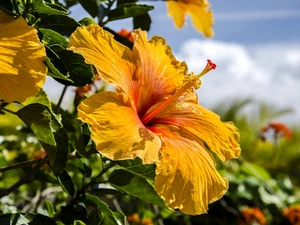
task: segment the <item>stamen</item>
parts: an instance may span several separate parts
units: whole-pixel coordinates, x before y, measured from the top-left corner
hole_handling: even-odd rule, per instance
[[[211,70],[216,68],[216,64],[212,63],[211,60],[207,60],[207,62],[206,66],[200,74],[187,81],[182,87],[178,90],[168,99],[159,105],[151,111],[145,114],[141,119],[142,123],[145,124],[147,123],[161,111],[172,102],[172,101],[177,99],[178,98],[192,87],[195,85],[199,78],[200,78]]]
[[[208,58],[206,66],[199,75],[196,76],[196,79],[198,79],[210,71],[214,69],[216,69],[216,64],[215,64],[210,60]]]

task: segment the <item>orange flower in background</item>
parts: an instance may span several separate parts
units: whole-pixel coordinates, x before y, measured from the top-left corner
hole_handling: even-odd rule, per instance
[[[241,216],[238,221],[239,223],[237,224],[242,225],[251,225],[255,224],[260,225],[265,225],[266,223],[266,219],[264,213],[258,208],[245,207],[241,212]]]
[[[121,29],[118,33],[117,31],[117,34],[126,38],[131,42],[133,43],[134,41],[134,39],[132,35],[132,32],[125,29]]]
[[[214,34],[212,27],[213,23],[214,25],[213,15],[212,11],[207,9],[211,6],[207,0],[175,0],[173,1],[166,1],[168,13],[169,16],[174,18],[173,19],[176,27],[180,28],[184,25],[186,18],[185,18],[187,14],[190,15],[193,25],[197,31],[201,33],[206,37],[212,37]]]
[[[47,68],[43,62],[46,56],[45,48],[39,40],[36,29],[27,25],[26,21],[21,17],[15,19],[12,17],[7,15],[0,10],[0,82],[1,86],[0,91],[0,99],[9,102],[16,101],[20,102],[25,101],[27,97],[35,95],[43,85],[45,81],[47,72]]]
[[[147,32],[139,30],[133,31],[134,45],[132,50],[114,40],[112,35],[97,25],[92,25],[88,27],[79,27],[70,37],[69,49],[84,56],[87,64],[93,64],[104,81],[115,86],[117,93],[108,91],[95,94],[83,101],[78,108],[78,118],[91,125],[91,137],[96,144],[97,150],[105,156],[113,160],[133,159],[137,157],[141,158],[144,164],[156,163],[156,176],[154,185],[157,192],[169,207],[179,209],[186,214],[202,214],[208,210],[208,204],[217,200],[222,197],[228,188],[228,181],[217,172],[214,159],[207,147],[217,154],[222,161],[240,156],[239,134],[235,126],[231,122],[224,123],[220,121],[219,116],[198,104],[198,100],[194,88],[199,87],[199,78],[216,66],[209,61],[204,70],[198,76],[187,72],[186,63],[177,61],[163,38],[155,36],[151,40],[147,41]]]
[[[92,90],[92,87],[96,84],[94,83],[101,80],[101,79],[97,72],[95,68],[94,69],[94,75],[93,80],[94,82],[85,86],[81,87],[77,87],[74,91],[77,97],[81,98],[79,99],[83,98],[83,96]]]
[[[267,131],[272,130],[274,131],[276,135],[281,135],[288,139],[291,139],[292,137],[292,133],[291,131],[285,124],[277,122],[272,122],[267,125],[268,126],[264,126],[261,128],[261,132],[264,133],[269,132]]]
[[[283,213],[284,216],[287,217],[292,225],[300,225],[300,206],[293,206],[291,207],[290,207],[284,210]]]
[[[141,220],[138,214],[136,212],[135,214],[127,216],[127,222],[128,220],[129,224],[136,225],[153,225],[153,222],[151,218],[146,218]]]

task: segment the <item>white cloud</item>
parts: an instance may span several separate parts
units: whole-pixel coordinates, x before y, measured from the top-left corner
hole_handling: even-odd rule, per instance
[[[211,107],[220,101],[226,98],[231,99],[236,98],[251,97],[257,100],[263,100],[275,105],[285,108],[294,108],[296,112],[291,119],[293,121],[300,121],[300,44],[275,44],[250,46],[246,46],[241,44],[210,40],[205,40],[191,39],[182,44],[179,52],[175,53],[176,57],[180,60],[187,62],[190,72],[200,73],[204,67],[208,58],[217,64],[217,69],[210,72],[202,78],[202,85],[198,91],[200,103],[208,107]],[[52,79],[48,78],[45,88],[50,98],[55,102],[57,102],[64,86],[58,84]],[[68,110],[74,99],[74,87],[69,87],[61,107]]]
[[[276,105],[284,107],[294,108],[298,113],[294,115],[294,119],[300,120],[300,44],[276,44],[249,46],[247,47],[240,44],[209,40],[200,40],[192,39],[183,43],[180,50],[176,55],[179,59],[187,62],[190,71],[198,73],[202,70],[206,63],[206,59],[210,59],[217,64],[217,69],[210,72],[202,78],[202,87],[198,90],[199,96],[199,101],[203,104],[209,107],[215,104],[226,97],[231,99],[235,97],[251,97],[258,100],[263,100]]]

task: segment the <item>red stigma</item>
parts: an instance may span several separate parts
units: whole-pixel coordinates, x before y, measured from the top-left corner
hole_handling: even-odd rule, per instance
[[[208,58],[207,63],[207,69],[210,70],[211,70],[216,68],[216,64],[215,64],[210,60]]]

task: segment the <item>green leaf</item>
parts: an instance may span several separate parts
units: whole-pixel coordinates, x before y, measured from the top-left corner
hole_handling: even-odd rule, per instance
[[[271,178],[271,176],[267,170],[260,166],[256,164],[248,162],[245,162],[241,165],[240,170],[250,175],[257,177],[258,179],[265,180],[270,180]]]
[[[52,219],[46,216],[39,214],[35,214],[29,213],[25,214],[25,213],[16,213],[12,214],[6,214],[0,215],[0,224],[6,225],[22,225],[26,224],[31,225],[42,225],[40,224],[47,225],[56,225],[55,221]]]
[[[135,3],[139,0],[118,0],[117,2],[117,6],[119,6],[123,4],[130,3]]]
[[[77,221],[81,221],[85,223],[87,222],[87,210],[84,206],[84,205],[80,203],[81,204],[75,205],[70,205],[62,207],[61,208],[60,220],[65,224],[73,224],[77,219]]]
[[[86,158],[87,158],[91,157],[87,154],[86,147],[90,139],[90,132],[87,124],[83,124],[77,128],[75,136],[75,140],[74,141],[75,147],[79,154]]]
[[[60,72],[54,65],[50,60],[48,57],[47,57],[45,61],[45,65],[46,64],[48,68],[48,72],[47,75],[50,76],[59,81],[63,81],[61,82],[64,83],[66,82],[71,84],[75,83],[73,81],[61,73]]]
[[[64,15],[68,14],[68,11],[62,7],[58,5],[54,4],[46,3],[42,0],[34,0],[32,6],[32,10],[36,12],[51,15]]]
[[[91,167],[90,169],[86,164],[82,162],[82,159],[78,158],[80,159],[75,159],[70,162],[82,173],[84,177],[90,177],[92,173]]]
[[[147,179],[154,180],[155,176],[155,165],[153,164],[147,165],[143,165],[141,159],[139,158],[134,159],[136,160],[126,160],[118,161],[118,165],[119,165],[124,169],[122,170],[126,170],[133,174],[142,178]]]
[[[75,188],[72,180],[68,173],[67,173],[64,169],[62,173],[55,173],[55,176],[56,174],[58,180],[61,185],[61,186],[65,191],[67,193],[72,197],[75,195]]]
[[[45,203],[48,215],[50,216],[48,217],[53,217],[55,213],[55,212],[52,202],[48,200],[45,200]]]
[[[58,172],[62,172],[66,164],[68,152],[68,138],[67,134],[62,125],[58,117],[45,105],[38,103],[34,103],[26,106],[19,110],[17,114],[32,131],[40,141],[48,156],[52,167],[54,171]]]
[[[23,105],[27,106],[28,105],[36,103],[38,103],[42,105],[46,106],[51,110],[52,110],[51,103],[46,93],[43,89],[39,89],[41,90],[34,96],[30,96],[32,97],[27,98],[25,102],[23,102]]]
[[[133,46],[133,43],[130,41],[129,41],[127,37],[122,36],[118,34],[114,31],[106,27],[104,27],[104,31],[105,30],[109,32],[114,35],[114,39],[124,45],[130,48],[131,50]]]
[[[98,16],[99,1],[95,0],[79,0],[79,2],[86,11],[94,18],[97,16]]]
[[[101,212],[98,208],[93,209],[89,214],[88,217],[89,224],[94,225],[101,225],[103,216]]]
[[[42,28],[40,28],[39,31],[44,34],[42,42],[44,43],[42,44],[49,45],[54,44],[58,44],[66,48],[68,47],[68,42],[66,38],[58,33],[50,29]]]
[[[9,0],[0,0],[0,10],[4,11],[5,12],[7,11],[12,12],[13,10],[13,5],[11,1]]]
[[[41,171],[37,171],[39,172],[35,173],[34,178],[34,180],[40,181],[46,183],[56,184],[58,183],[56,179],[54,177],[47,174]]]
[[[83,26],[88,26],[92,24],[97,24],[95,20],[91,18],[87,17],[84,18],[78,22]]]
[[[93,78],[94,74],[93,71],[92,66],[85,63],[84,60],[83,56],[80,55],[66,49],[60,45],[56,44],[49,46],[54,53],[55,51],[55,53],[63,63],[68,71],[69,77],[74,83],[75,84],[70,84],[68,85],[81,86],[85,86],[86,84],[90,84],[93,82]]]
[[[20,119],[21,119],[25,122],[27,126],[31,128],[33,132],[41,142],[51,145],[56,145],[55,139],[53,134],[52,131],[51,124],[50,126],[52,116],[50,111],[47,106],[41,104],[35,103],[36,104],[31,104],[26,106],[18,111],[17,113]]]
[[[85,223],[79,220],[75,220],[73,224],[74,225],[87,225]]]
[[[134,17],[133,20],[134,29],[138,29],[139,28],[143,30],[149,31],[150,29],[151,19],[148,13],[147,13],[137,16]]]
[[[118,225],[125,224],[125,215],[119,212],[115,212],[111,211],[106,203],[102,201],[97,197],[92,195],[84,195],[82,196],[81,196],[80,200],[86,204],[90,205],[94,207],[97,207],[96,215],[93,215],[93,217],[98,216],[100,216],[100,212],[101,214],[101,225]]]
[[[116,9],[112,10],[108,13],[108,17],[109,21],[118,20],[133,17],[139,16],[144,14],[153,9],[155,8],[153,6],[143,5],[132,3],[126,3],[118,6]]]
[[[65,0],[66,8],[68,9],[72,6],[78,4],[78,0]]]
[[[38,29],[42,28],[46,28],[55,31],[61,35],[69,37],[76,29],[76,28],[81,25],[78,23],[72,18],[68,16],[62,15],[41,15],[39,23],[38,22],[36,26]]]
[[[142,200],[149,203],[164,207],[165,205],[164,201],[160,198],[154,189],[154,188],[146,179],[136,176],[133,174],[124,170],[119,169],[121,170],[116,170],[111,174],[109,178],[109,182],[116,188],[125,192]]]
[[[91,192],[89,192],[98,196],[103,196],[108,195],[119,196],[123,194],[124,194],[124,192],[119,190],[118,190],[112,186],[108,184],[102,184],[104,183],[100,184],[96,186],[91,187]]]

